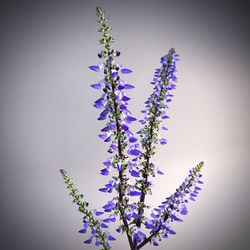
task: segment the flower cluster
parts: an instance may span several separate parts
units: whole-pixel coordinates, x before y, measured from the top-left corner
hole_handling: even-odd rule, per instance
[[[115,240],[115,238],[108,232],[102,231],[103,228],[108,228],[108,227],[104,222],[104,221],[97,218],[97,216],[101,215],[102,213],[95,211],[94,212],[87,208],[89,204],[85,201],[82,201],[83,196],[82,194],[78,194],[78,190],[72,186],[74,186],[74,184],[65,170],[61,169],[60,171],[64,179],[68,189],[71,190],[70,195],[74,198],[72,202],[78,205],[78,210],[84,214],[83,221],[83,229],[79,230],[79,233],[86,233],[88,228],[90,228],[91,233],[91,237],[83,242],[90,245],[95,237],[95,245],[98,246],[102,245],[104,250],[106,250],[110,249],[109,241]]]
[[[99,171],[102,176],[111,176],[107,184],[98,190],[104,193],[114,193],[113,198],[103,205],[102,210],[88,210],[88,203],[81,201],[82,195],[78,195],[78,190],[73,188],[73,184],[65,170],[60,170],[74,199],[73,202],[79,206],[79,211],[83,213],[83,228],[79,233],[85,233],[90,228],[91,237],[84,242],[89,244],[95,241],[96,246],[102,246],[105,250],[110,248],[109,241],[116,240],[110,233],[102,230],[108,227],[108,223],[120,222],[117,228],[117,233],[126,233],[131,250],[138,250],[149,242],[156,246],[161,238],[166,238],[170,234],[176,234],[169,225],[171,221],[183,221],[177,216],[187,214],[186,204],[188,200],[185,196],[190,195],[190,200],[195,200],[200,188],[198,184],[203,183],[199,180],[201,176],[200,171],[204,163],[202,162],[193,169],[180,187],[157,208],[153,209],[149,219],[145,214],[145,209],[151,208],[145,204],[145,198],[147,194],[151,194],[152,181],[148,177],[153,177],[157,174],[164,174],[158,167],[154,165],[151,158],[156,153],[156,144],[166,145],[167,140],[158,134],[160,130],[168,130],[162,122],[169,117],[167,114],[168,104],[173,98],[172,90],[176,88],[176,63],[179,59],[179,56],[172,47],[167,54],[160,59],[161,67],[156,69],[153,80],[154,90],[145,103],[146,107],[141,111],[145,117],[139,121],[143,127],[137,134],[142,139],[138,140],[130,128],[131,123],[137,120],[128,109],[129,97],[126,92],[135,87],[122,78],[133,71],[116,62],[121,53],[112,48],[112,44],[116,39],[109,34],[111,27],[107,24],[108,20],[105,16],[104,10],[97,6],[98,21],[102,27],[98,30],[103,35],[99,42],[105,47],[97,55],[100,61],[96,64],[88,67],[95,72],[103,72],[105,77],[90,86],[102,92],[92,106],[100,110],[98,120],[105,121],[105,125],[98,137],[109,144],[108,149],[109,157],[103,163],[104,167]]]

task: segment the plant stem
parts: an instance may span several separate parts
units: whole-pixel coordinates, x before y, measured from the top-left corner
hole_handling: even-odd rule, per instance
[[[117,107],[117,103],[115,97],[115,85],[113,80],[111,76],[111,63],[109,63],[109,80],[111,81],[112,91],[113,98],[112,99],[114,107],[115,118],[116,128],[117,137],[118,145],[118,153],[120,158],[123,159],[124,155],[123,155],[121,142],[120,135],[121,131]],[[123,207],[122,209],[123,203],[123,197],[124,195],[122,189],[123,184],[124,180],[123,175],[123,169],[119,170],[119,177],[120,181],[118,189],[119,197],[119,202],[120,204],[119,209],[124,226],[127,228],[126,232],[127,236],[131,249],[132,250],[133,250],[133,244],[132,237],[128,234],[129,226],[126,217],[125,218]],[[110,49],[108,49],[108,61],[110,61]]]

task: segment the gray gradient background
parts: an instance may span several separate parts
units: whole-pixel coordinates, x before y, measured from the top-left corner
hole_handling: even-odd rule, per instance
[[[89,70],[87,66],[95,64],[98,60],[96,55],[100,50],[95,11],[96,5],[104,7],[113,27],[112,34],[118,39],[114,46],[122,52],[119,61],[135,71],[124,78],[137,87],[131,91],[130,110],[138,117],[142,117],[139,112],[152,89],[150,83],[155,68],[159,66],[159,59],[171,47],[175,47],[181,57],[178,67],[178,86],[169,111],[171,118],[166,124],[169,129],[166,133],[169,145],[160,148],[155,160],[166,174],[157,178],[153,196],[147,200],[156,206],[179,185],[192,167],[201,160],[205,161],[204,174],[205,185],[197,201],[189,205],[189,215],[184,217],[183,223],[173,225],[178,234],[162,242],[158,249],[181,250],[191,249],[198,250],[247,249],[249,245],[249,57],[249,12],[246,1],[116,1],[1,1],[1,77],[0,96],[1,182],[0,186],[1,198],[1,250],[23,249],[28,250],[64,250],[97,249],[83,244],[84,236],[76,232],[82,227],[82,217],[73,205],[60,175],[59,168],[68,170],[91,205],[96,208],[101,208],[102,204],[111,197],[97,191],[108,179],[98,174],[107,155],[106,145],[96,136],[103,123],[96,120],[99,112],[90,106],[100,95],[88,86],[100,80],[101,76]],[[128,250],[126,239],[114,234],[119,240],[113,244],[113,249]],[[148,246],[143,249],[150,249],[154,247]]]

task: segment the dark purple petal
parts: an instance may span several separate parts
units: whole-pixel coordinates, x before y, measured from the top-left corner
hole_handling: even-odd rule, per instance
[[[157,170],[157,173],[161,175],[164,175],[164,173],[159,170]]]
[[[121,71],[121,73],[126,74],[132,73],[133,71],[129,69],[123,68]]]
[[[95,214],[97,215],[95,216],[99,216],[105,213],[103,212],[98,212],[98,210]]]
[[[126,87],[122,85],[118,85],[118,90],[121,90],[125,88]]]
[[[84,243],[89,244],[93,243],[92,242],[92,239],[91,238],[85,241],[84,242]]]
[[[161,117],[163,118],[161,119],[165,119],[170,118],[169,116],[165,115]]]
[[[103,162],[104,165],[108,167],[111,166],[111,162],[109,161],[105,161],[107,162]]]
[[[156,215],[153,213],[151,213],[151,217],[155,218],[159,218],[160,215],[158,215],[160,214]]]
[[[129,89],[136,88],[134,86],[129,84],[126,84],[124,85],[125,89]]]
[[[140,177],[140,173],[134,170],[132,170],[131,173],[132,176],[136,177]]]
[[[103,103],[95,103],[93,106],[96,108],[100,109],[104,108],[104,107]]]
[[[112,184],[109,183],[105,185],[107,188],[112,188]]]
[[[105,120],[106,118],[106,116],[101,116],[97,119],[100,120]]]
[[[122,99],[122,101],[127,101],[131,99],[132,98],[126,97],[128,96],[123,96]]]
[[[162,138],[159,140],[162,145],[163,145],[167,144],[167,140],[163,138]]]
[[[94,71],[99,72],[101,68],[97,65],[98,66],[89,66],[90,69]]]
[[[136,121],[137,119],[131,116],[127,116],[126,119],[126,120],[130,122],[131,121]]]
[[[97,84],[92,84],[91,87],[97,89],[101,89],[102,87],[103,86],[99,83]]]
[[[132,218],[133,217],[137,219],[140,219],[142,217],[137,214],[138,213],[133,212],[132,214]]]
[[[171,234],[175,234],[177,233],[173,230],[169,229],[169,233]]]
[[[103,206],[104,209],[111,209],[115,207],[115,203],[111,202],[112,203],[109,203]]]
[[[99,189],[99,191],[104,192],[108,192],[108,188],[103,188]]]
[[[109,109],[105,109],[101,112],[100,117],[105,116],[109,113]]]
[[[120,109],[126,109],[127,107],[125,105],[121,104],[120,107]]]
[[[159,246],[159,245],[155,240],[153,243],[154,246]]]
[[[181,222],[183,222],[183,220],[179,218],[174,215],[173,215],[170,217],[176,221]]]
[[[103,103],[104,99],[102,96],[100,99],[99,97],[99,99],[94,102],[96,103]]]
[[[105,142],[109,142],[111,140],[111,136],[108,137],[108,138],[103,141]]]
[[[124,217],[126,217],[126,219],[130,221],[131,219],[130,215],[128,214]]]
[[[108,132],[110,129],[108,126],[104,128],[100,131],[104,132]]]
[[[108,219],[104,219],[103,222],[108,223],[110,223],[110,218],[106,218]]]
[[[109,228],[105,223],[101,223],[101,227],[104,228]]]
[[[162,126],[163,131],[164,130],[169,130],[164,126]]]
[[[142,193],[137,191],[131,191],[130,194],[130,196],[138,196],[142,195]]]
[[[140,151],[136,149],[132,149],[134,150],[130,150],[128,153],[131,155],[133,155],[137,156],[141,154],[141,151]]]
[[[132,136],[129,138],[129,142],[132,143],[136,142],[138,139]]]
[[[109,175],[110,171],[109,173],[109,169],[108,171],[105,167],[105,169],[102,169],[101,172],[102,175]]]
[[[112,73],[111,72],[111,77],[114,78],[116,77],[114,76],[116,76],[118,72],[116,71]]]
[[[108,240],[112,241],[116,240],[113,236],[109,235],[108,238]]]
[[[115,217],[111,217],[110,220],[111,222],[115,222],[116,220],[116,218]]]
[[[79,230],[79,233],[86,233],[87,230],[85,229],[81,229],[83,230]]]
[[[121,129],[125,130],[125,131],[129,129],[129,128],[126,124],[122,124],[124,125],[121,125]]]
[[[180,212],[180,214],[185,215],[189,214],[188,213],[188,211],[184,209]]]

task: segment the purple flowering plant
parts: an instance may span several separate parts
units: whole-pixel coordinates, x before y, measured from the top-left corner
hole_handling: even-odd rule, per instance
[[[159,135],[160,130],[168,130],[162,122],[168,118],[167,110],[173,96],[172,92],[176,87],[176,63],[180,57],[172,47],[160,61],[161,67],[156,69],[152,83],[154,87],[153,92],[145,103],[145,109],[141,111],[145,117],[139,121],[143,127],[135,135],[130,129],[130,124],[137,120],[128,109],[128,101],[130,100],[125,91],[132,89],[133,87],[120,77],[133,71],[115,62],[120,55],[119,51],[113,49],[111,45],[115,38],[109,35],[111,27],[107,25],[107,20],[103,8],[97,7],[96,11],[101,28],[97,31],[102,32],[103,36],[99,43],[105,46],[97,56],[103,61],[89,68],[94,72],[104,72],[104,78],[96,84],[91,85],[92,88],[102,91],[100,98],[96,100],[93,106],[101,111],[98,120],[106,120],[106,125],[101,131],[100,138],[109,144],[108,152],[110,155],[104,163],[104,168],[99,172],[105,176],[110,176],[109,182],[103,187],[98,190],[105,193],[113,193],[113,198],[106,203],[101,211],[89,208],[89,203],[83,200],[83,195],[79,193],[67,172],[61,169],[61,173],[73,199],[73,203],[77,204],[79,210],[83,215],[83,227],[78,233],[86,233],[89,229],[90,237],[84,243],[89,244],[93,243],[104,250],[111,249],[110,242],[117,239],[108,231],[109,223],[118,222],[117,233],[125,233],[131,250],[139,250],[148,243],[158,246],[160,241],[172,234],[176,234],[171,225],[172,221],[182,222],[181,216],[188,213],[187,206],[188,200],[195,201],[203,183],[200,179],[202,176],[200,172],[204,163],[200,162],[196,167],[189,171],[189,175],[177,189],[175,193],[168,197],[156,208],[152,209],[145,202],[146,195],[151,195],[152,179],[157,174],[164,174],[152,163],[152,157],[155,153],[157,144],[163,145],[167,143],[166,139]],[[147,217],[145,212],[151,209],[151,216]]]

